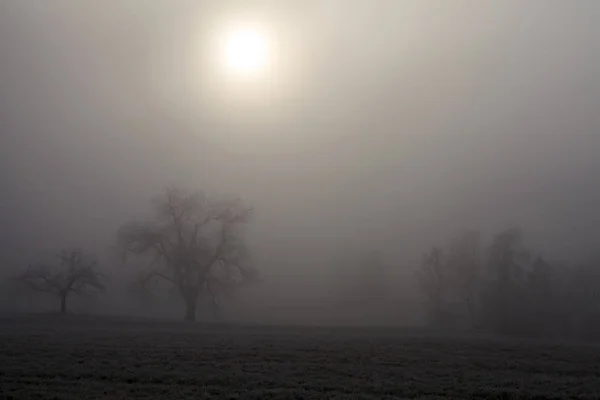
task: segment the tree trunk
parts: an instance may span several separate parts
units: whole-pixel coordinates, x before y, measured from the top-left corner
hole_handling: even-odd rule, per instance
[[[194,322],[196,318],[197,298],[193,296],[187,296],[189,297],[185,299],[186,310],[185,315],[185,321],[190,322]]]
[[[62,293],[60,296],[61,304],[61,313],[66,313],[66,309],[67,295],[66,293]]]

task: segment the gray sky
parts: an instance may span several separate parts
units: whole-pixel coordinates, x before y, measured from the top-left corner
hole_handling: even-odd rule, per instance
[[[466,1],[277,1],[247,2],[151,1],[22,1],[0,3],[0,231],[7,260],[74,243],[100,249],[107,247],[118,224],[146,211],[149,199],[171,182],[213,193],[236,193],[258,209],[251,239],[268,270],[285,275],[312,272],[334,252],[350,244],[383,249],[392,262],[408,266],[429,246],[466,227],[488,232],[515,224],[522,225],[537,248],[566,258],[593,249],[600,237],[600,112],[600,6],[596,0]],[[278,48],[276,68],[255,92],[243,94],[221,87],[208,70],[203,47],[215,23],[231,15],[249,15],[267,23],[275,35]]]

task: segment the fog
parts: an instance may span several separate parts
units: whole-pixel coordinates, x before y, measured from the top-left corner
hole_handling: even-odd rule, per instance
[[[600,234],[600,156],[600,5],[594,0],[481,1],[444,3],[432,0],[363,2],[358,0],[229,2],[176,0],[79,2],[75,0],[29,1],[0,3],[0,269],[5,277],[62,247],[80,246],[98,254],[114,281],[127,272],[108,253],[119,225],[150,213],[149,201],[170,184],[217,194],[235,194],[257,210],[247,235],[262,282],[239,293],[232,319],[286,322],[364,321],[350,305],[341,314],[336,306],[346,260],[362,252],[380,252],[394,293],[382,313],[383,321],[408,324],[420,320],[423,311],[413,275],[423,253],[435,243],[446,243],[458,230],[477,229],[489,236],[506,227],[521,226],[529,245],[550,258],[576,261],[598,250]],[[276,39],[277,61],[270,76],[260,84],[235,88],[221,82],[205,49],[215,26],[224,19],[248,15],[266,23]],[[87,309],[103,312],[143,312],[120,288],[98,300]],[[31,308],[27,300],[18,300],[21,309]]]

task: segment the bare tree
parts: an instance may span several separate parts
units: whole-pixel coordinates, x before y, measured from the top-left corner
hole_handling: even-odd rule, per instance
[[[508,282],[521,283],[525,278],[525,271],[523,266],[529,262],[532,254],[523,246],[523,232],[518,228],[511,228],[500,232],[495,237],[488,250],[488,265],[491,271],[493,278],[503,282]]]
[[[452,282],[453,290],[458,298],[465,304],[471,326],[474,327],[477,315],[476,311],[477,307],[479,285],[483,268],[482,254],[479,234],[474,231],[467,231],[452,242],[447,252],[447,267],[452,278]]]
[[[422,290],[427,298],[429,305],[430,316],[435,324],[442,324],[446,322],[447,312],[446,305],[446,298],[448,290],[448,277],[442,250],[434,246],[429,253],[424,255],[420,268],[417,272],[418,279]]]
[[[520,229],[512,228],[500,232],[494,238],[487,252],[487,265],[490,282],[482,299],[485,310],[485,316],[487,325],[499,333],[516,333],[521,330],[526,323],[527,316],[522,306],[524,301],[527,280],[526,267],[530,260],[530,253],[523,244],[523,235]]]
[[[60,309],[62,313],[66,313],[68,296],[72,293],[78,295],[90,295],[95,291],[104,291],[105,287],[100,280],[102,275],[97,269],[97,265],[96,261],[91,259],[83,254],[81,250],[62,250],[57,256],[59,262],[55,265],[44,264],[42,263],[29,266],[28,269],[18,278],[24,283],[32,289],[41,292],[50,293],[57,296],[60,300]]]
[[[242,238],[241,230],[251,214],[251,209],[244,207],[241,201],[212,201],[201,193],[191,194],[171,188],[154,203],[157,213],[155,222],[126,224],[118,231],[118,244],[123,256],[129,254],[148,257],[148,263],[139,279],[143,285],[157,279],[173,284],[186,305],[185,320],[194,322],[200,293],[208,293],[215,306],[217,296],[256,276],[255,271],[249,264],[249,253]]]

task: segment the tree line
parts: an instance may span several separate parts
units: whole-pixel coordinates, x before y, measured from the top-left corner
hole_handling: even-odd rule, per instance
[[[552,262],[526,248],[524,244],[522,231],[515,227],[498,233],[487,247],[483,245],[477,232],[468,232],[458,237],[445,249],[434,247],[424,255],[417,272],[419,286],[427,300],[428,315],[432,324],[439,327],[464,327],[502,334],[514,335],[545,336],[579,339],[600,339],[600,273],[593,262],[570,266]]]
[[[418,286],[426,302],[426,309],[430,324],[439,329],[469,329],[509,335],[551,336],[569,338],[600,339],[600,271],[592,263],[570,266],[552,262],[526,248],[521,230],[512,228],[500,232],[485,246],[480,234],[473,231],[459,235],[445,248],[433,247],[424,255],[421,263],[415,269]],[[200,300],[208,298],[216,315],[220,299],[246,283],[256,281],[259,272],[253,264],[244,239],[244,229],[252,215],[252,210],[240,200],[214,200],[201,193],[193,193],[171,188],[153,202],[154,219],[124,223],[115,234],[114,256],[122,263],[139,265],[131,287],[145,292],[167,287],[181,298],[183,319],[194,322]],[[60,251],[54,263],[40,263],[29,266],[17,279],[31,289],[54,295],[62,313],[66,312],[71,296],[90,296],[106,290],[106,278],[93,257],[77,248]],[[371,252],[342,263],[346,267],[354,262],[362,272],[355,276],[358,281],[343,290],[344,306],[363,316],[393,300],[387,295],[382,260],[376,252]]]

